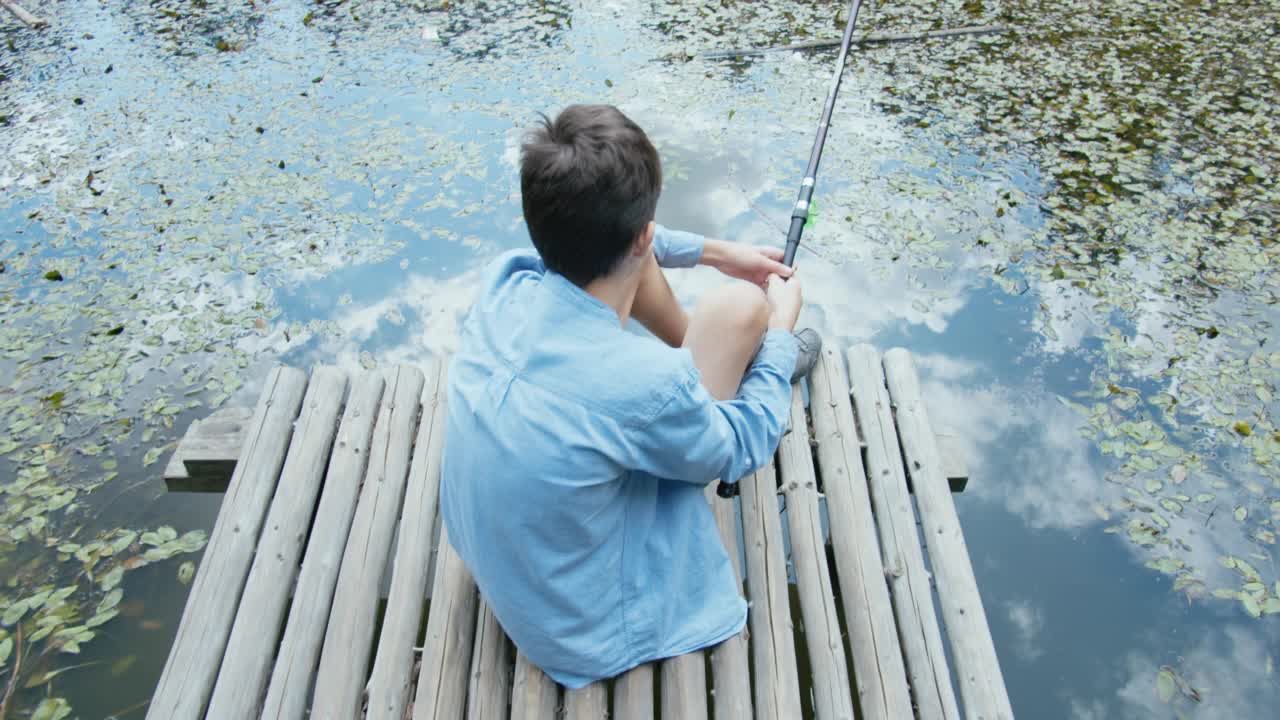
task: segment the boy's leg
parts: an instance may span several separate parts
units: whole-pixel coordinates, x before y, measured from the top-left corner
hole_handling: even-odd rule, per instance
[[[704,385],[712,396],[719,400],[727,400],[735,397],[747,368],[758,351],[769,322],[770,308],[765,292],[761,288],[742,281],[735,281],[712,292],[699,303],[689,322],[683,345],[690,350]]]
[[[680,347],[684,341],[689,322],[688,316],[675,297],[656,258],[651,256],[642,273],[631,311],[631,315],[658,338],[672,347]]]

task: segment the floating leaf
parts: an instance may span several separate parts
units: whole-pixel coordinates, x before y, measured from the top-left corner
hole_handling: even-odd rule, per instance
[[[1245,593],[1240,593],[1239,598],[1246,612],[1252,617],[1256,618],[1260,617],[1262,613],[1261,607],[1255,596]]]
[[[1252,429],[1249,423],[1243,421],[1239,421],[1232,426],[1233,430],[1238,434],[1244,437],[1248,437],[1252,435]]]
[[[195,573],[195,564],[191,561],[184,561],[179,567],[177,573],[177,578],[180,583],[184,585],[189,584],[193,578]]]
[[[63,281],[64,279],[63,275],[57,270],[53,270],[46,272],[43,276],[45,280],[52,281]]]
[[[1157,560],[1148,561],[1145,566],[1169,575],[1174,575],[1185,566],[1184,562],[1172,557],[1164,557]]]
[[[31,720],[62,720],[71,714],[72,709],[69,703],[63,698],[59,697],[55,698],[46,698],[39,703],[31,716]]]
[[[1158,671],[1156,682],[1156,689],[1157,695],[1161,702],[1165,703],[1169,703],[1174,696],[1177,688],[1174,672],[1170,668],[1164,667]]]
[[[25,614],[29,608],[28,600],[20,600],[10,605],[9,607],[0,618],[0,624],[7,626],[11,626],[18,622]]]
[[[99,580],[100,587],[105,591],[110,591],[118,585],[123,578],[124,572],[124,567],[117,565]]]
[[[123,591],[117,587],[106,594],[97,607],[97,612],[100,613],[113,609],[119,604],[123,596]]]
[[[1236,520],[1243,523],[1246,519],[1248,514],[1247,508],[1243,506],[1237,506],[1235,509],[1233,514]]]

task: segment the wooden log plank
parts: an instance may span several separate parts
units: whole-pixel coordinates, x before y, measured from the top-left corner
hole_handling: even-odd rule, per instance
[[[424,383],[423,372],[411,366],[398,366],[391,375],[375,427],[364,481],[343,556],[316,677],[316,686],[310,717],[324,719],[347,719],[357,717],[361,709],[379,597],[374,589],[381,585],[397,518],[400,513]]]
[[[164,477],[167,487],[171,491],[224,492],[235,467],[243,442],[245,432],[253,415],[253,408],[235,406],[220,409],[205,418],[194,421],[186,431],[166,466]]]
[[[860,446],[856,433],[843,360],[838,352],[827,344],[810,376],[811,411],[828,511],[831,540],[840,587],[861,717],[867,720],[894,720],[912,717],[913,710],[889,592],[884,573]]]
[[[442,362],[432,361],[425,365],[426,379],[422,395],[422,419],[419,426],[400,522],[398,543],[393,568],[392,579],[373,668],[367,687],[366,717],[370,720],[402,720],[408,707],[414,662],[414,644],[418,637],[426,597],[427,575],[436,523],[446,410],[447,375]]]
[[[555,720],[559,711],[559,689],[555,682],[522,654],[518,653],[513,678],[511,713],[511,720]],[[650,696],[652,691],[650,675]],[[650,697],[650,710],[653,702]],[[615,716],[620,717],[615,709]]]
[[[47,21],[29,12],[22,7],[14,0],[0,0],[0,4],[18,19],[30,28],[37,29],[43,28],[48,25]]]
[[[660,671],[661,688],[660,693],[661,716],[665,718],[680,718],[684,720],[707,720],[707,691],[705,665],[705,660],[702,650],[665,659],[661,662]]]
[[[955,506],[948,490],[930,422],[923,402],[913,361],[906,349],[892,349],[885,354],[884,362],[889,394],[897,409],[896,419],[908,470],[911,476],[933,571],[939,587],[939,599],[967,717],[985,720],[1012,719],[1013,713]]]
[[[947,29],[901,33],[871,33],[853,37],[850,45],[887,43],[944,38],[965,35],[998,34],[1008,32],[1011,28],[1005,26],[993,25],[991,26],[969,26]],[[760,48],[747,48],[706,52],[699,56],[705,59],[716,59],[765,54],[769,53],[815,49],[839,46],[843,43],[841,38],[806,41],[789,45]]]
[[[750,603],[749,622],[754,673],[754,704],[757,720],[788,720],[802,716],[793,625],[789,602],[788,577],[777,498],[776,475],[773,462],[740,482],[747,570],[746,575]]]
[[[481,598],[478,610],[476,635],[472,659],[468,697],[467,720],[506,720],[509,716],[509,706],[512,668],[508,664],[509,641],[504,631],[485,601]]]
[[[751,695],[747,629],[745,625],[742,631],[710,649],[710,655],[713,687],[712,700],[713,714],[716,720],[734,720],[753,717]],[[707,487],[707,494],[722,542],[733,566],[734,574],[740,593],[742,586],[742,571],[734,501],[717,498],[713,484]]]
[[[253,560],[208,709],[209,717],[246,718],[256,715],[265,690],[289,596],[293,586],[324,472],[327,467],[347,386],[346,373],[334,367],[320,367],[313,371],[280,479]]]
[[[646,663],[630,670],[616,679],[614,685],[613,716],[616,720],[654,720],[654,676],[652,663]]]
[[[873,346],[862,344],[851,347],[847,354],[854,409],[867,444],[867,471],[885,571],[888,578],[910,686],[920,719],[942,718],[952,720],[958,717],[958,708],[945,657],[922,552],[917,536],[915,519],[907,489],[898,441],[878,352]]]
[[[458,720],[463,717],[474,634],[478,594],[473,579],[455,550],[448,544],[447,529],[442,526],[437,557],[437,568],[413,712],[413,720]]]
[[[250,565],[256,541],[289,446],[293,422],[301,406],[307,375],[293,368],[277,367],[270,372],[253,418],[241,461],[237,466],[203,556],[162,675],[146,714],[154,720],[192,720],[201,717],[212,689]]]
[[[293,597],[286,626],[272,673],[262,714],[262,718],[298,720],[304,715],[328,619],[341,556],[346,542],[362,478],[366,469],[370,442],[385,384],[381,375],[361,374],[355,379],[341,420]]]
[[[564,720],[607,720],[608,716],[607,701],[607,688],[603,682],[596,682],[579,689],[565,690]],[[678,715],[670,717],[682,717]]]
[[[793,562],[813,677],[812,685],[815,714],[819,720],[850,720],[854,717],[851,693],[851,685],[826,557],[825,544],[822,534],[816,479],[803,400],[799,392],[792,392],[791,429],[784,437],[778,450],[783,492],[786,499]]]

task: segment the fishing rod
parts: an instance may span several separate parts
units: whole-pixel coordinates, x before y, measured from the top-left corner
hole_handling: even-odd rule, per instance
[[[795,255],[799,247],[802,234],[808,219],[819,165],[829,126],[861,4],[861,0],[852,0],[848,19],[844,32],[834,74],[826,99],[809,160],[792,213],[784,253],[783,263],[789,267],[794,266]],[[717,495],[722,498],[731,498],[738,492],[738,483],[728,483],[721,481],[716,489]]]

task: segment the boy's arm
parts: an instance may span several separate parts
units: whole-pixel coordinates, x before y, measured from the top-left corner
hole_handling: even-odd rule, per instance
[[[666,268],[688,268],[699,264],[713,267],[730,276],[760,285],[764,284],[771,273],[784,278],[790,277],[793,270],[781,263],[783,252],[781,248],[756,247],[728,241],[709,238],[694,233],[672,230],[661,225],[656,225],[653,244],[655,255],[660,266]]]
[[[666,268],[689,268],[698,264],[702,259],[706,239],[701,235],[694,233],[669,229],[660,224],[656,224],[653,242],[654,252],[660,266]]]
[[[796,363],[797,347],[794,337],[787,331],[769,331],[735,398],[727,401],[716,401],[702,385],[695,369],[650,422],[633,434],[626,465],[658,477],[705,485],[716,479],[733,482],[765,465],[776,451],[787,424],[791,398],[790,376]]]

